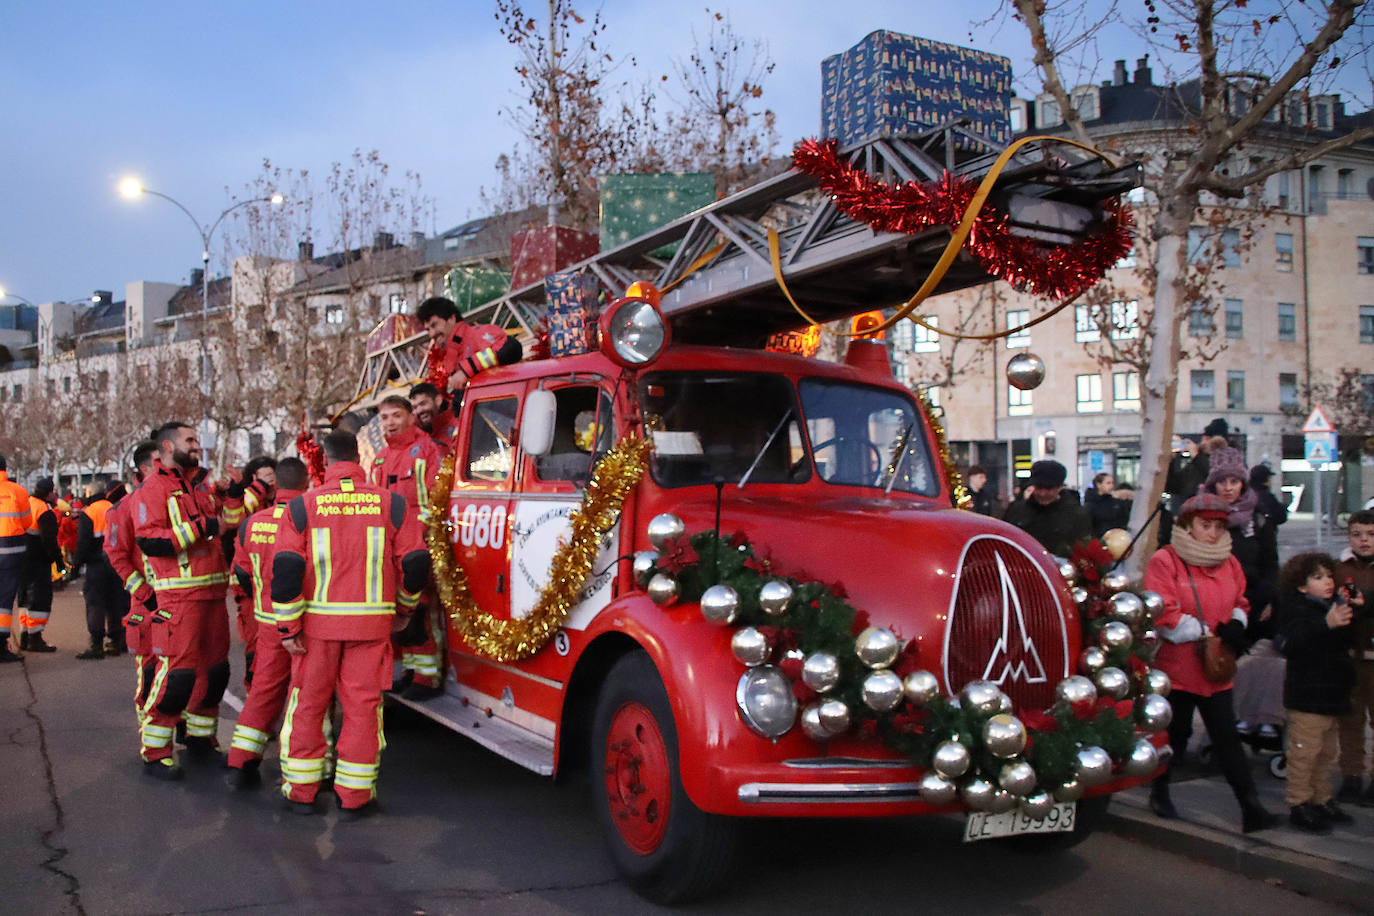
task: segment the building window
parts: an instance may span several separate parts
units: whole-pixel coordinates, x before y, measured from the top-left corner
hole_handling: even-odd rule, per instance
[[[1363,396],[1363,403],[1366,410],[1374,411],[1374,374],[1361,374],[1360,380]]]
[[[1096,87],[1084,87],[1073,91],[1071,101],[1083,122],[1098,119],[1098,93]]]
[[[1366,275],[1374,274],[1374,237],[1357,237],[1357,273]]]
[[[1278,337],[1281,342],[1294,342],[1296,338],[1296,307],[1294,303],[1282,303],[1278,304]]]
[[[1315,127],[1319,130],[1331,130],[1331,109],[1329,103],[1324,101],[1317,101],[1313,106]]]
[[[1138,262],[1135,248],[1133,248],[1113,265],[1115,269],[1132,269],[1137,267]]]
[[[1232,410],[1245,409],[1245,374],[1243,370],[1230,370],[1227,374],[1227,408]]]
[[[1190,306],[1188,316],[1188,332],[1190,337],[1201,338],[1210,337],[1214,330],[1212,318],[1208,311],[1206,302],[1195,302]]]
[[[1359,339],[1361,344],[1374,344],[1374,305],[1360,305],[1359,310]]]
[[[1212,370],[1192,370],[1190,376],[1190,388],[1191,408],[1196,409],[1210,409],[1215,407],[1215,395],[1214,374]]]
[[[1037,119],[1039,127],[1051,127],[1059,125],[1062,120],[1058,102],[1051,96],[1044,96],[1037,100]]]
[[[1089,304],[1080,304],[1075,306],[1075,341],[1080,342],[1093,342],[1100,340],[1100,330],[1096,320],[1097,307]]]
[[[459,238],[456,236],[444,237],[443,243],[446,250],[455,250],[459,245]]]
[[[65,376],[62,380],[63,394],[71,394],[71,376]]]
[[[1140,397],[1139,374],[1133,371],[1113,373],[1113,400],[1114,408],[1118,410],[1140,410]]]
[[[941,407],[941,396],[942,386],[936,385],[926,386],[923,390],[925,395],[930,405],[935,408]]]
[[[1077,401],[1077,411],[1081,413],[1101,412],[1103,408],[1101,378],[1099,374],[1078,375],[1076,379]]]
[[[1348,200],[1354,198],[1353,187],[1354,170],[1348,168],[1338,169],[1337,178],[1337,197],[1341,200]]]
[[[23,397],[23,388],[22,384],[14,384],[12,388],[12,399],[15,401],[22,401]]]
[[[1319,165],[1310,165],[1308,171],[1308,191],[1307,212],[1312,213],[1324,212],[1324,195],[1323,184],[1324,168]]]
[[[1240,248],[1241,243],[1239,229],[1225,229],[1222,234],[1221,242],[1222,246],[1221,254],[1224,266],[1228,268],[1239,268],[1242,262]]]
[[[1232,339],[1239,339],[1243,337],[1243,300],[1227,298],[1225,302],[1225,329],[1226,337]]]
[[[1289,208],[1291,192],[1290,187],[1290,177],[1288,172],[1281,172],[1278,176],[1278,207],[1285,210]]]
[[[1025,103],[1020,100],[1013,100],[1009,110],[1009,122],[1012,133],[1016,134],[1024,132],[1027,128]]]
[[[1030,330],[1025,328],[1009,335],[1006,339],[1006,345],[1008,349],[1015,348],[1025,348],[1030,346]],[[1007,329],[1018,328],[1026,324],[1029,320],[1029,310],[1007,310],[1005,317]]]
[[[1281,408],[1294,407],[1298,406],[1298,398],[1297,377],[1296,373],[1279,373],[1279,404]]]
[[[940,349],[940,341],[938,332],[917,323],[914,327],[912,351],[918,353],[938,353]],[[924,316],[925,322],[933,327],[938,328],[938,316]]]
[[[404,295],[393,293],[389,297],[389,312],[395,314],[408,313],[408,303]]]
[[[913,321],[900,321],[887,332],[890,343],[894,378],[899,384],[906,385],[910,376],[908,357],[913,351],[913,330],[918,327]]]
[[[1137,338],[1139,329],[1138,316],[1138,300],[1129,300],[1127,301],[1116,301],[1111,304],[1112,320],[1113,328],[1111,337],[1115,340],[1124,340]]]
[[[325,305],[324,317],[327,324],[342,325],[344,322],[344,307],[339,304]]]
[[[1282,272],[1291,272],[1293,268],[1293,235],[1289,233],[1277,233],[1275,237],[1276,259],[1277,269]]]
[[[1024,390],[1008,385],[1008,414],[1012,416],[1027,415],[1032,414],[1032,398],[1033,392],[1029,390]]]

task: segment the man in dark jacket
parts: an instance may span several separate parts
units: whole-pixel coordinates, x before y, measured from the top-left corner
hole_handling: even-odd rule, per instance
[[[26,527],[26,552],[22,569],[23,587],[27,596],[23,603],[28,612],[20,617],[23,625],[20,648],[25,651],[45,653],[56,650],[44,640],[44,629],[49,619],[52,607],[52,568],[55,563],[60,569],[64,566],[61,551],[57,543],[58,519],[53,507],[56,501],[55,486],[52,478],[44,477],[37,481],[30,496],[31,514]]]
[[[974,465],[967,472],[966,480],[972,503],[972,509],[977,513],[990,516],[995,515],[996,503],[996,494],[988,485],[988,473],[982,466]]]
[[[1066,468],[1057,461],[1044,460],[1033,463],[1027,487],[1022,497],[1008,507],[1004,519],[1027,532],[1051,553],[1061,557],[1067,557],[1075,544],[1091,539],[1091,523],[1087,511],[1078,502],[1076,493],[1065,489],[1064,485],[1067,478]]]

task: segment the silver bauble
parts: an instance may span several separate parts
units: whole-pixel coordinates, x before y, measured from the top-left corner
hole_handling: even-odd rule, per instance
[[[678,592],[678,584],[676,579],[663,573],[656,573],[650,580],[646,588],[648,595],[655,604],[662,606],[667,606],[676,600]]]
[[[819,704],[818,713],[821,723],[830,735],[841,735],[849,729],[851,718],[848,706],[841,701],[830,699]]]
[[[838,659],[832,654],[824,652],[817,652],[806,657],[803,664],[801,678],[805,685],[818,693],[825,693],[831,689],[838,683],[840,676],[840,667]]]
[[[918,670],[907,675],[903,682],[904,692],[906,699],[915,706],[922,707],[939,695],[939,683],[934,674],[925,670]]]
[[[1113,619],[1127,625],[1132,626],[1140,622],[1144,615],[1144,604],[1138,595],[1128,591],[1122,591],[1110,597],[1111,606],[1110,615]]]
[[[1165,608],[1165,603],[1163,597],[1157,592],[1150,590],[1145,590],[1140,593],[1139,597],[1141,598],[1145,616],[1152,621],[1158,618],[1163,612]]]
[[[1070,587],[1076,584],[1078,576],[1078,570],[1074,563],[1068,560],[1060,560],[1058,564],[1058,569],[1061,576]]]
[[[1159,762],[1158,754],[1154,745],[1145,739],[1139,739],[1134,747],[1130,755],[1123,763],[1122,769],[1127,776],[1142,777],[1152,774],[1158,766]]]
[[[932,806],[941,806],[949,804],[958,797],[958,786],[934,772],[926,772],[920,784],[920,792],[923,800]]]
[[[752,667],[766,663],[771,655],[771,647],[765,635],[755,627],[749,626],[736,630],[731,639],[731,649],[738,661],[747,666]]]
[[[1151,669],[1147,672],[1146,679],[1146,683],[1149,693],[1161,696],[1167,696],[1171,689],[1171,681],[1167,673],[1159,669]]]
[[[1008,361],[1006,368],[1006,376],[1009,384],[1020,390],[1033,390],[1043,382],[1046,371],[1045,363],[1036,355],[1029,353],[1023,353],[1017,355]]]
[[[1053,790],[1052,795],[1055,801],[1062,803],[1074,802],[1082,797],[1086,788],[1077,778],[1069,780]]]
[[[864,679],[861,690],[864,703],[871,709],[877,712],[889,712],[899,705],[903,697],[903,684],[901,679],[889,669],[883,669],[872,672]]]
[[[1168,700],[1163,696],[1156,694],[1152,694],[1145,697],[1137,712],[1137,717],[1140,729],[1147,733],[1155,733],[1168,728],[1172,718],[1172,708]]]
[[[1008,812],[1016,808],[1019,800],[1017,796],[1004,789],[996,788],[987,806],[987,810],[993,813],[1003,813]]]
[[[1109,697],[1115,700],[1122,700],[1127,696],[1130,690],[1130,680],[1127,674],[1120,668],[1109,666],[1101,669],[1095,673],[1093,680],[1099,695]]]
[[[713,585],[702,594],[700,605],[702,615],[707,621],[720,626],[725,626],[733,623],[737,616],[739,608],[739,598],[734,589],[723,585]]]
[[[819,704],[813,704],[806,707],[801,713],[800,721],[803,732],[812,740],[820,742],[828,741],[832,736],[821,721],[819,715]]]
[[[1011,698],[1003,692],[1000,696],[998,709],[1000,713],[1011,714],[1014,708],[1014,704]]]
[[[896,660],[901,649],[901,644],[895,635],[886,628],[871,626],[862,631],[855,639],[855,652],[858,657],[868,668],[884,668]]]
[[[1118,570],[1107,573],[1102,579],[1101,583],[1103,590],[1108,594],[1113,594],[1121,591],[1125,589],[1129,586],[1130,582],[1129,576],[1123,571]]]
[[[680,518],[670,513],[663,513],[653,518],[648,524],[647,533],[649,539],[655,548],[661,550],[667,541],[685,534],[685,525]]]
[[[1020,812],[1029,819],[1035,821],[1041,820],[1047,816],[1054,806],[1055,802],[1052,796],[1045,792],[1037,792],[1020,799]]]
[[[758,600],[763,612],[772,616],[778,616],[784,614],[788,608],[793,595],[793,588],[787,583],[780,580],[769,580],[760,589]]]
[[[659,557],[658,551],[644,550],[635,552],[632,563],[632,569],[635,580],[641,587],[645,585],[652,574],[654,565]]]
[[[1016,796],[1024,796],[1030,794],[1036,786],[1037,776],[1032,766],[1027,762],[1023,760],[1009,763],[1003,766],[999,775],[999,784],[1002,788]]]
[[[1085,677],[1078,675],[1072,675],[1061,680],[1056,688],[1056,697],[1072,705],[1096,699],[1096,689],[1092,681]]]
[[[962,786],[960,793],[964,804],[970,809],[976,811],[986,811],[991,809],[994,794],[998,791],[992,783],[984,779],[975,778]]]
[[[1079,657],[1078,670],[1085,676],[1090,676],[1107,664],[1107,653],[1099,646],[1088,646],[1082,650]]]
[[[950,740],[942,743],[936,747],[932,757],[932,767],[940,775],[947,779],[956,779],[964,774],[969,768],[971,761],[971,756],[968,748],[958,741]]]
[[[1001,697],[1001,691],[996,685],[986,680],[977,679],[967,683],[960,693],[961,708],[967,709],[979,715],[986,716],[992,715],[1000,711]]]
[[[1112,760],[1105,750],[1096,746],[1089,746],[1078,749],[1076,765],[1076,776],[1078,780],[1088,787],[1100,785],[1110,780],[1112,768]]]
[[[1071,591],[1072,599],[1079,610],[1086,610],[1090,599],[1090,595],[1087,589],[1081,586],[1076,586]]]
[[[1110,621],[1104,625],[1099,633],[1099,643],[1108,650],[1127,648],[1132,644],[1134,636],[1130,627],[1118,621]]]
[[[1003,713],[999,713],[990,717],[983,725],[983,738],[989,752],[1002,760],[1017,756],[1024,748],[1028,737],[1024,724],[1014,716]]]

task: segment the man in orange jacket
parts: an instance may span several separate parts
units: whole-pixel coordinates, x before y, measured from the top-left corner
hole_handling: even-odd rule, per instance
[[[152,648],[152,618],[157,609],[156,595],[143,573],[144,558],[135,541],[133,506],[137,503],[139,490],[153,472],[158,456],[158,445],[151,440],[143,440],[135,446],[132,458],[138,486],[107,513],[104,551],[110,567],[130,599],[130,609],[123,621],[125,638],[135,657],[136,676],[135,689],[135,706],[138,719],[142,723],[144,706],[153,681],[154,659]]]
[[[53,590],[53,569],[55,564],[59,570],[64,566],[61,550],[57,543],[58,521],[54,506],[56,501],[54,480],[48,476],[37,480],[30,496],[30,514],[26,530],[27,551],[24,562],[24,583],[27,593],[26,614],[21,615],[22,630],[20,648],[24,651],[45,653],[57,651],[44,639],[44,631],[51,614]]]
[[[122,622],[129,610],[129,597],[121,581],[109,564],[104,548],[109,522],[108,516],[125,491],[121,482],[113,484],[106,480],[100,480],[93,484],[90,494],[94,497],[78,516],[78,541],[74,564],[85,569],[83,588],[90,647],[75,657],[86,660],[101,659],[108,655],[121,655],[128,651]]]
[[[141,750],[146,773],[162,779],[179,779],[182,773],[173,756],[172,742],[176,726],[185,711],[188,755],[206,759],[218,751],[216,736],[219,705],[229,679],[229,637],[226,598],[228,574],[223,552],[217,540],[221,527],[220,510],[241,514],[242,504],[222,506],[206,482],[200,466],[201,448],[195,429],[186,424],[172,421],[157,431],[160,457],[154,472],[141,489],[134,510],[134,533],[159,604],[153,622],[153,651],[157,663],[142,730]]]
[[[26,540],[27,520],[32,512],[27,491],[8,477],[6,458],[0,454],[0,663],[20,661],[20,656],[12,651],[9,646],[14,605],[19,588],[24,558],[27,550]]]
[[[451,300],[441,297],[432,297],[422,302],[416,314],[431,339],[431,347],[441,347],[442,364],[447,376],[447,392],[460,393],[465,388],[469,380],[480,372],[498,365],[509,365],[518,362],[524,351],[518,340],[496,325],[470,325],[461,320],[456,306]],[[462,400],[459,394],[454,401]]]
[[[337,693],[342,713],[334,787],[344,812],[359,815],[372,810],[382,746],[381,695],[391,677],[390,634],[414,608],[431,566],[418,525],[408,519],[403,498],[366,482],[354,435],[336,431],[325,436],[322,445],[327,464],[324,483],[290,502],[277,535],[277,551],[273,560],[271,595],[282,643],[294,658],[290,697],[280,738],[283,793],[297,812],[311,814],[324,772],[325,742],[321,725],[331,698]]]
[[[378,454],[369,470],[369,482],[405,498],[407,520],[423,526],[429,514],[429,490],[435,482],[444,453],[415,423],[410,402],[399,395],[392,395],[381,402],[378,417],[386,444]],[[437,619],[437,602],[431,590],[427,590],[421,605],[408,626],[396,639],[401,655],[403,670],[411,673],[412,682],[403,686],[403,697],[413,700],[425,700],[441,694],[444,671],[439,636],[443,631],[442,622]]]

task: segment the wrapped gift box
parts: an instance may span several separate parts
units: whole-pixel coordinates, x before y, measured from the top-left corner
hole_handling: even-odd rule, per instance
[[[503,295],[509,290],[511,275],[506,271],[491,267],[477,266],[465,266],[452,269],[445,277],[445,295],[456,304],[461,315],[465,315],[479,307]]]
[[[1009,103],[1012,73],[1009,59],[991,53],[882,30],[873,32],[850,49],[822,61],[822,136],[837,138],[842,146],[870,141],[876,137],[916,133],[955,117],[968,116],[972,121],[970,131],[1002,145],[1010,141]]]
[[[662,173],[658,174],[616,174],[603,177],[600,183],[600,246],[603,251],[616,247],[715,201],[716,197],[715,175],[708,173]],[[675,243],[650,253],[658,257],[670,257],[677,247]]]
[[[548,275],[544,278],[547,303],[550,356],[557,357],[577,355],[587,352],[597,345],[596,335],[599,312],[600,286],[596,276],[568,272]]]
[[[510,288],[515,291],[539,282],[547,275],[555,273],[597,254],[600,250],[598,235],[560,226],[545,226],[515,233],[512,237],[511,249],[512,265]]]

